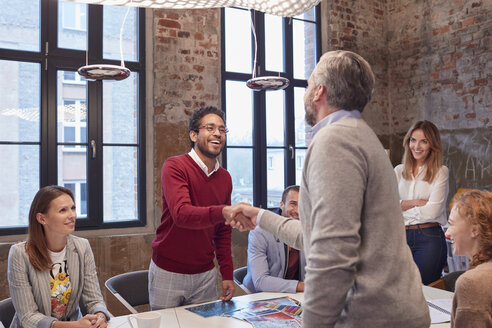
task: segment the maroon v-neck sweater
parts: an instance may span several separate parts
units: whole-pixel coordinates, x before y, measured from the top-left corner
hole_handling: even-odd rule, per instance
[[[221,167],[208,178],[203,171],[193,159],[187,154],[168,158],[162,168],[162,211],[161,222],[156,231],[156,236],[152,243],[152,259],[156,265],[167,271],[185,274],[203,273],[214,268],[214,259],[215,255],[219,264],[223,280],[233,280],[233,268],[231,252],[231,227],[224,224],[222,213],[223,206],[231,204],[232,181],[229,173]]]

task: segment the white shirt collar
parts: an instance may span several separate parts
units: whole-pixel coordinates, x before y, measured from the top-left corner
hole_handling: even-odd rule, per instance
[[[219,161],[216,159],[214,170],[211,171],[213,172],[208,173],[208,168],[200,158],[193,148],[192,148],[190,152],[188,153],[191,158],[195,161],[207,176],[208,177],[210,176],[217,171],[220,167]]]
[[[344,118],[348,117],[357,118],[361,118],[361,114],[359,110],[348,110],[340,109],[328,115],[321,120],[315,125],[311,129],[311,131],[306,134],[306,143],[308,147],[310,143],[314,137],[322,128],[326,126],[334,123]]]

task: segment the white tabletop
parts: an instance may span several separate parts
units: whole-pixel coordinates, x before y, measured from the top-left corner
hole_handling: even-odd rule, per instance
[[[161,315],[161,328],[203,328],[207,327],[220,328],[249,328],[252,326],[245,321],[226,317],[216,316],[205,318],[186,310],[187,306],[172,308],[158,311]],[[286,296],[290,296],[297,300],[302,302],[304,298],[304,293],[291,294],[281,293],[256,293],[235,297],[234,300],[247,301],[245,302]],[[453,293],[431,287],[423,286],[423,291],[426,299],[434,299],[453,298]],[[110,319],[109,328],[131,328],[127,320],[127,316],[121,316]],[[435,324],[430,327],[437,327],[442,328],[451,326],[448,322],[443,324]]]

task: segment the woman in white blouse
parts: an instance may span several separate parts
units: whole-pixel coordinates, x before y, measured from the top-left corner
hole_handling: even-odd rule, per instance
[[[415,261],[420,271],[423,283],[428,284],[440,278],[442,270],[446,262],[447,248],[444,234],[441,226],[447,224],[446,211],[446,202],[448,194],[448,168],[442,165],[442,147],[438,129],[431,121],[418,121],[410,128],[405,137],[403,143],[405,150],[402,163],[394,169],[398,180],[401,207],[405,223],[407,240]]]

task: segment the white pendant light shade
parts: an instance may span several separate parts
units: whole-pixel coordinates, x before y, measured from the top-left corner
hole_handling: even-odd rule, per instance
[[[89,3],[89,4],[129,6],[153,8],[182,9],[205,8],[212,8],[236,6],[248,8],[274,15],[290,17],[302,14],[309,10],[318,4],[322,0],[68,0],[68,1]]]
[[[247,87],[256,91],[263,91],[261,90],[269,91],[282,90],[289,86],[290,82],[287,78],[282,77],[278,76],[263,76],[261,77],[257,77],[249,79],[246,83]]]
[[[101,64],[96,64],[90,65],[83,66],[78,69],[79,74],[87,79],[92,80],[122,80],[130,76],[130,70],[124,66]]]

